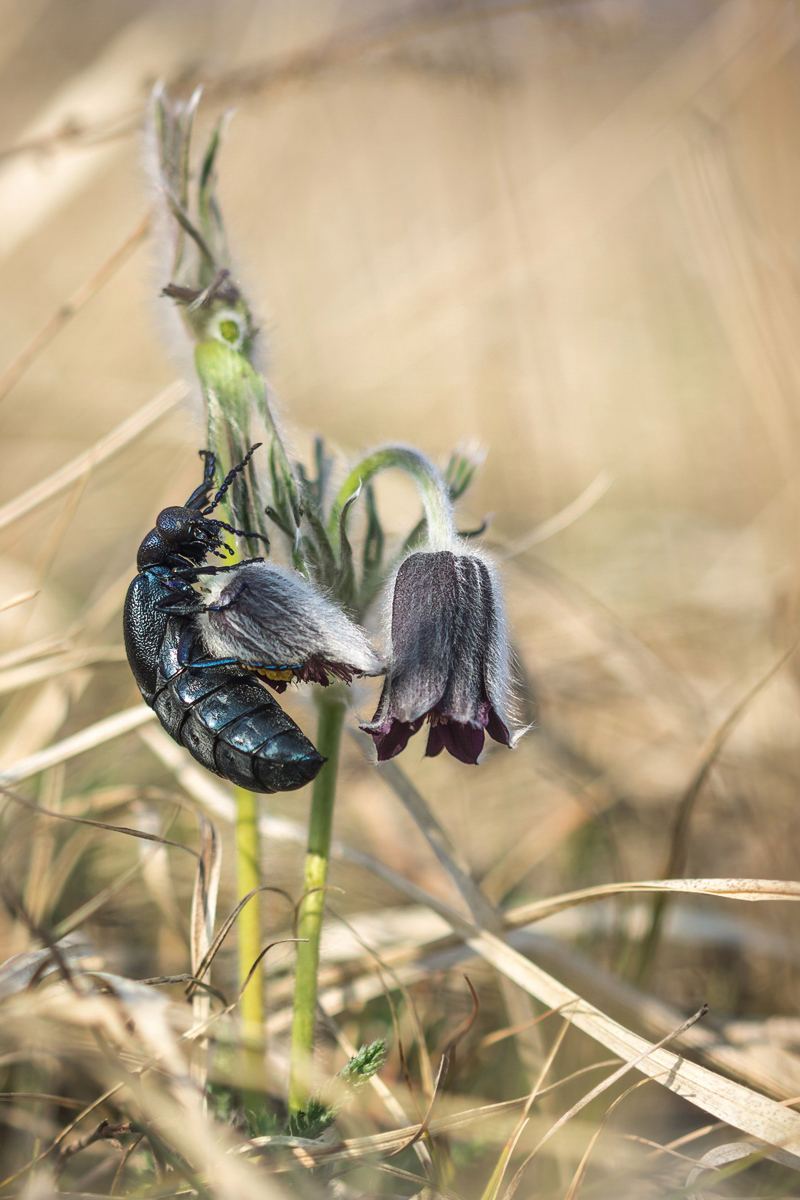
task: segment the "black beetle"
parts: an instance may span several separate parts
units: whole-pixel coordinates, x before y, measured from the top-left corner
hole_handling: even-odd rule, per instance
[[[205,564],[209,554],[234,553],[222,539],[222,531],[247,537],[260,537],[209,517],[238,473],[245,467],[257,446],[252,447],[243,461],[231,470],[211,502],[215,456],[206,450],[204,478],[183,507],[170,507],[160,512],[154,529],[143,539],[137,555],[138,573],[128,589],[124,610],[124,637],[128,660],[145,702],[153,708],[167,732],[209,770],[250,791],[263,793],[297,789],[314,779],[325,760],[249,669],[232,662],[207,658],[190,612],[203,606],[191,583],[201,576],[237,568]]]

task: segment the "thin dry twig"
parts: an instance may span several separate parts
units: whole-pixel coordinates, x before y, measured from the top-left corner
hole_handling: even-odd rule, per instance
[[[23,374],[58,333],[115,274],[131,255],[144,241],[150,230],[151,219],[148,213],[137,225],[93,276],[78,288],[55,312],[0,376],[0,404],[4,400]]]
[[[57,1169],[63,1169],[69,1159],[97,1141],[108,1141],[117,1149],[122,1149],[118,1139],[120,1135],[130,1133],[132,1129],[131,1122],[127,1121],[115,1124],[104,1118],[93,1130],[72,1142],[61,1146],[59,1153],[59,1161]]]
[[[43,481],[0,508],[0,529],[15,523],[22,517],[53,498],[123,448],[174,408],[188,393],[188,386],[182,381],[177,381],[165,389],[152,400],[98,441],[94,445]]]

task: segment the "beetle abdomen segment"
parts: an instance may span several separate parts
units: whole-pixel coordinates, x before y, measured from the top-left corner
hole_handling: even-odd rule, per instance
[[[323,760],[311,743],[301,734],[305,746],[300,745],[296,736],[289,730],[270,737],[256,752],[241,751],[224,737],[218,737],[214,747],[214,756],[217,772],[234,781],[241,771],[247,772],[250,782],[241,785],[258,792],[271,792],[296,789],[311,781],[318,772]]]
[[[270,695],[261,689],[269,705],[267,709],[261,708],[243,716],[225,729],[215,746],[215,761],[224,775],[228,772],[230,763],[243,754],[251,756],[252,769],[258,781],[257,790],[269,791],[292,790],[314,780],[324,760],[313,745]]]
[[[206,672],[185,670],[169,679],[155,698],[153,707],[166,730],[204,766],[241,787],[258,792],[293,790],[311,781],[324,761],[307,738],[259,683],[245,676],[220,684],[221,671],[212,668]]]

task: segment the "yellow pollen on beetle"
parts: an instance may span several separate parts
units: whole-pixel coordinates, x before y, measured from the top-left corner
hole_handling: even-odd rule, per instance
[[[277,682],[288,682],[292,680],[294,676],[294,672],[293,668],[277,668],[273,669],[267,668],[258,668],[246,663],[240,664],[260,677]]]

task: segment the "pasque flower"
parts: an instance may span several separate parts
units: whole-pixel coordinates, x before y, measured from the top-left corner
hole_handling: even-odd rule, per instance
[[[211,576],[204,586],[207,593],[203,609],[196,617],[197,626],[208,653],[215,659],[232,658],[259,671],[276,690],[282,691],[290,679],[327,685],[333,677],[349,683],[354,676],[382,674],[385,665],[370,645],[363,630],[348,618],[342,610],[297,573],[268,562],[254,561]]]
[[[437,756],[444,748],[464,763],[476,764],[486,735],[507,746],[514,745],[510,714],[511,703],[509,658],[499,586],[490,564],[476,553],[444,550],[414,552],[401,563],[391,588],[391,657],[378,708],[371,722],[360,727],[374,738],[379,760],[387,760],[401,752],[426,719],[430,723],[426,756]]]
[[[381,445],[354,462],[334,492],[338,470],[319,437],[310,463],[293,462],[273,413],[270,389],[255,362],[256,321],[232,273],[216,192],[215,166],[222,127],[216,127],[197,171],[190,171],[190,135],[198,93],[185,105],[157,93],[153,107],[158,191],[175,240],[164,294],[177,304],[206,403],[209,453],[236,463],[212,500],[210,475],[190,501],[191,513],[221,535],[187,542],[171,558],[164,530],[158,530],[162,582],[170,594],[157,607],[182,619],[169,627],[180,639],[175,649],[188,670],[173,686],[203,684],[202,667],[242,664],[280,692],[293,680],[322,684],[388,672],[376,714],[366,729],[375,739],[379,760],[397,755],[427,720],[427,754],[434,757],[444,749],[465,763],[476,763],[487,735],[509,747],[519,735],[511,726],[509,655],[499,585],[490,563],[458,537],[453,507],[469,484],[478,462],[473,451],[456,451],[442,472],[414,446]],[[337,687],[319,694],[319,756],[324,760],[312,788],[308,848],[296,921],[298,935],[289,1101],[294,1129],[306,1132],[315,1101],[308,1093],[309,1067],[313,1059],[320,933],[329,858],[339,748],[345,713],[345,689]],[[264,1022],[259,989],[247,984],[260,947],[258,822],[251,796],[237,794],[237,870],[241,895],[254,895],[238,924],[243,1023],[255,1029]],[[395,548],[385,537],[373,481],[386,470],[401,470],[414,481],[423,509],[402,544],[423,547],[405,556],[393,572]],[[224,555],[222,531],[263,542],[280,534],[289,570],[263,560],[209,565],[210,554]],[[390,576],[389,668],[347,613],[365,613]],[[250,460],[254,422],[268,443],[268,473]],[[373,1046],[356,1055],[349,1070],[365,1079],[379,1059]],[[221,687],[219,712],[236,720],[236,696]],[[205,519],[224,499],[226,520]],[[200,660],[193,652],[198,636],[206,649]],[[364,521],[354,521],[360,497]],[[153,667],[161,650],[149,647]],[[239,673],[232,669],[229,679],[238,687]],[[175,518],[185,532],[187,517]]]

